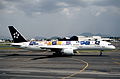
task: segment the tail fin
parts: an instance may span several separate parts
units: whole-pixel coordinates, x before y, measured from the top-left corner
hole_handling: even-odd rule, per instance
[[[14,43],[25,42],[27,42],[25,38],[12,26],[8,26],[10,32],[13,39]]]

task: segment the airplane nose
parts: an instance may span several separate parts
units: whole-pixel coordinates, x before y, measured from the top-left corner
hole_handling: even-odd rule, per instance
[[[111,47],[112,49],[116,49],[116,47],[114,46]]]

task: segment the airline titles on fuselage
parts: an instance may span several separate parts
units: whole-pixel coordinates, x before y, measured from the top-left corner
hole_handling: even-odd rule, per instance
[[[31,45],[99,45],[100,43],[100,41],[32,41],[28,44]]]

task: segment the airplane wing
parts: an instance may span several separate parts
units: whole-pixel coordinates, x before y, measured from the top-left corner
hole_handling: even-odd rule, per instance
[[[56,46],[52,45],[48,45],[46,46],[40,46],[40,48],[47,49],[76,49],[76,48],[71,46],[65,45],[54,45]]]
[[[49,50],[53,51],[58,54],[58,53],[61,54],[73,55],[75,53],[74,50],[78,49],[75,47],[70,46],[66,45],[57,45],[53,46],[55,45],[51,45],[49,46],[40,46],[41,49],[51,49]]]

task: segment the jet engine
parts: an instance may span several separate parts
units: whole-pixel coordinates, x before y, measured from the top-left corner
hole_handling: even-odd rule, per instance
[[[74,55],[74,53],[73,49],[62,49],[61,52],[65,55]]]

